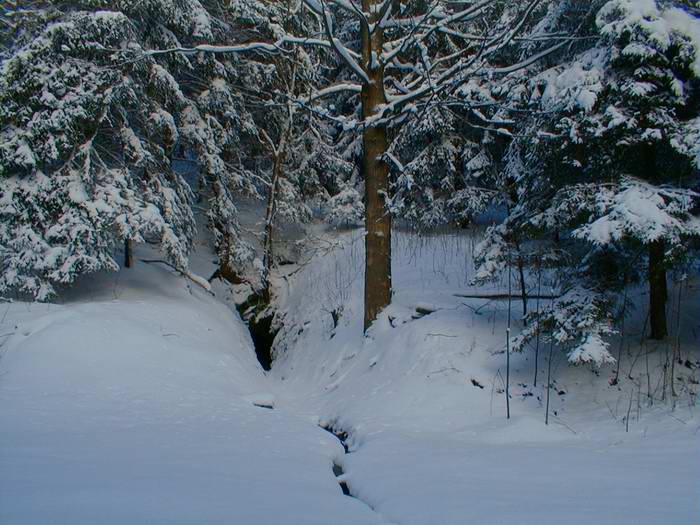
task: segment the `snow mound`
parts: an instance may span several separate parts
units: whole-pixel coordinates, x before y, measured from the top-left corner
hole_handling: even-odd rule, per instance
[[[162,267],[139,264],[132,270],[86,278],[63,305],[16,303],[0,307],[0,412],[0,524],[42,525],[48,523],[120,525],[193,523],[265,525],[274,523],[326,525],[329,521],[349,525],[379,524],[382,520],[360,502],[343,496],[331,469],[333,460],[344,452],[336,439],[312,423],[277,410],[261,410],[250,402],[274,403],[269,384],[255,357],[248,332],[237,314],[196,285]]]

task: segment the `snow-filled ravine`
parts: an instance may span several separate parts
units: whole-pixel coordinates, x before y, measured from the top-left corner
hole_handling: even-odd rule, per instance
[[[334,459],[344,454],[338,440],[311,422],[285,411],[255,407],[253,403],[274,404],[269,383],[257,362],[245,326],[232,312],[199,289],[159,268],[141,265],[135,271],[94,281],[62,305],[10,304],[0,310],[1,334],[6,335],[0,366],[0,521],[1,525],[202,523],[207,524],[374,524],[383,523],[366,505],[344,496],[331,470]]]
[[[276,339],[274,369],[266,374],[257,362],[249,333],[230,303],[230,290],[218,284],[214,296],[163,266],[139,264],[134,269],[84,279],[55,305],[17,302],[0,306],[0,518],[1,525],[198,523],[205,524],[435,524],[693,524],[700,520],[700,421],[696,408],[698,347],[692,319],[697,319],[697,286],[686,297],[683,310],[690,320],[681,350],[690,367],[680,367],[677,402],[646,399],[647,381],[656,381],[661,349],[648,347],[640,354],[638,340],[624,351],[620,384],[609,385],[614,368],[567,367],[563,354],[554,358],[550,424],[544,425],[546,350],[540,356],[538,386],[533,386],[532,354],[513,355],[511,419],[506,421],[502,388],[505,310],[502,303],[454,297],[454,293],[468,291],[468,257],[473,241],[466,237],[416,239],[397,234],[394,263],[395,302],[365,338],[361,334],[361,238],[348,233],[334,249],[325,249],[278,285],[278,303],[285,326]],[[334,429],[346,441],[347,454],[340,441],[320,425]],[[341,480],[353,497],[344,496]]]

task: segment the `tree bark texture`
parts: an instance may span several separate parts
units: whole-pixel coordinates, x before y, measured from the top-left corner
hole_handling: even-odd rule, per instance
[[[366,232],[365,243],[366,253],[365,262],[364,325],[366,331],[383,309],[390,304],[392,291],[391,282],[391,218],[385,206],[389,190],[389,169],[383,159],[388,147],[387,129],[384,124],[364,126],[363,133],[363,168],[365,179]],[[362,50],[363,66],[370,80],[363,85],[361,97],[363,118],[366,120],[375,114],[378,107],[386,102],[384,87],[384,72],[382,68],[374,65],[373,53],[378,55],[381,51],[383,43],[383,31],[377,27],[371,35],[367,27],[363,25],[362,34]],[[374,22],[379,4],[378,0],[362,0],[364,12],[373,14],[369,22]]]
[[[133,247],[133,241],[130,239],[126,239],[124,243],[124,266],[127,268],[132,268],[134,264]]]
[[[281,155],[278,151],[274,158],[272,178],[268,195],[266,211],[264,243],[262,286],[262,295],[265,303],[269,304],[271,297],[271,287],[270,276],[272,268],[274,254],[273,251],[273,227],[276,204],[276,195],[282,168],[282,162]]]
[[[649,305],[649,315],[651,332],[650,339],[660,340],[664,338],[667,334],[666,304],[667,300],[667,281],[666,268],[664,262],[665,245],[662,239],[649,244],[649,266],[648,273],[650,302]]]

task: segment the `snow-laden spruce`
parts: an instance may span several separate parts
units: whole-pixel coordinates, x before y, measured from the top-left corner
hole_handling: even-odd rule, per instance
[[[147,96],[149,90],[177,100],[180,94],[162,81],[155,63],[144,61],[121,67],[129,55],[126,43],[136,39],[134,27],[124,14],[112,12],[75,12],[65,16],[56,14],[46,23],[39,21],[35,36],[3,62],[0,77],[0,176],[2,180],[0,203],[0,238],[2,271],[0,277],[0,295],[13,289],[45,300],[54,293],[54,284],[72,282],[78,274],[118,267],[112,255],[116,244],[125,239],[158,239],[172,262],[184,268],[194,224],[188,204],[191,190],[169,171],[165,155],[170,146],[164,134],[148,137],[148,123],[152,113],[166,110],[157,98]]]
[[[280,123],[278,70],[270,60],[243,60],[233,56],[167,54],[156,58],[143,55],[143,49],[191,45],[204,41],[223,44],[246,30],[267,39],[278,33],[281,11],[255,2],[233,2],[215,16],[210,15],[217,6],[195,0],[155,0],[144,2],[92,0],[78,4],[37,3],[34,11],[18,9],[8,14],[2,41],[10,48],[4,53],[0,75],[0,281],[0,297],[20,292],[43,300],[53,296],[57,284],[71,283],[80,274],[119,267],[117,253],[125,243],[151,242],[159,244],[167,262],[186,273],[187,257],[195,230],[194,211],[203,210],[215,235],[221,265],[240,269],[255,258],[255,245],[244,239],[238,221],[237,200],[244,196],[265,197],[270,183],[254,152],[260,150],[262,121],[272,128]],[[281,182],[280,208],[308,217],[301,188],[319,188],[319,175],[337,167],[324,132],[298,138],[299,152],[289,156],[296,170]],[[256,99],[257,106],[241,95],[244,89],[269,95]],[[308,72],[316,67],[308,57],[298,57]]]
[[[698,196],[692,189],[698,164],[698,74],[700,22],[682,8],[669,8],[653,0],[638,2],[618,0],[605,3],[588,29],[589,43],[558,66],[527,75],[513,92],[512,103],[538,106],[542,111],[522,126],[521,137],[510,145],[505,165],[518,191],[505,224],[491,229],[480,251],[481,279],[497,273],[502,261],[532,261],[531,268],[537,274],[550,268],[560,269],[560,298],[527,318],[532,322],[517,343],[522,344],[552,330],[557,341],[566,343],[572,362],[592,361],[599,364],[611,360],[603,335],[610,332],[613,317],[626,315],[621,291],[632,283],[646,278],[650,292],[648,325],[651,338],[666,336],[667,270],[682,265],[689,248],[688,240],[700,234],[700,225],[694,209]],[[516,242],[527,240],[537,258],[522,257]],[[579,298],[573,302],[568,299],[572,292]]]

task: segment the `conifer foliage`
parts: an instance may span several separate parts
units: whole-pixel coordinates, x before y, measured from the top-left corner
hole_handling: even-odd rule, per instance
[[[187,0],[64,0],[56,2],[11,0],[0,11],[0,297],[18,293],[45,301],[81,274],[117,267],[122,245],[137,242],[157,243],[169,263],[185,273],[199,214],[211,229],[222,275],[246,279],[270,301],[277,229],[284,222],[305,222],[316,214],[333,223],[366,223],[365,330],[391,300],[391,221],[395,216],[425,228],[450,223],[466,228],[478,212],[495,204],[508,211],[504,221],[490,228],[477,251],[476,283],[495,278],[516,267],[526,326],[513,343],[518,350],[545,333],[576,362],[611,363],[608,341],[621,311],[620,292],[633,283],[644,283],[649,293],[649,336],[665,337],[668,275],[685,262],[699,233],[697,176],[700,165],[700,23],[694,3],[653,0],[559,0],[446,2],[441,0],[401,3],[390,0],[305,0],[294,2]],[[250,197],[266,204],[263,231],[244,231],[240,224],[239,202]],[[528,309],[533,276],[544,276],[552,300]]]
[[[186,266],[186,257],[194,226],[189,204],[190,189],[170,171],[167,155],[178,135],[171,112],[184,98],[170,76],[154,62],[130,62],[126,43],[137,40],[134,26],[127,16],[118,12],[71,12],[64,14],[50,7],[38,14],[37,27],[3,64],[0,80],[0,174],[2,181],[0,207],[1,293],[13,288],[45,300],[55,292],[54,284],[71,282],[81,273],[117,268],[112,252],[120,240],[158,238],[171,261],[182,267]]]
[[[21,293],[43,300],[53,296],[57,284],[71,283],[80,274],[119,267],[117,254],[125,241],[158,243],[169,263],[186,272],[188,252],[195,234],[194,191],[204,203],[221,259],[237,266],[253,258],[252,248],[241,239],[234,198],[257,191],[248,171],[240,169],[244,146],[258,135],[255,120],[243,100],[239,86],[264,89],[273,86],[276,76],[273,64],[204,55],[145,56],[143,50],[208,42],[225,43],[231,32],[239,37],[245,31],[268,36],[276,30],[268,10],[255,2],[231,2],[223,12],[218,3],[194,0],[88,1],[15,3],[3,13],[5,50],[0,83],[0,294]],[[173,170],[179,159],[197,164],[190,176]]]
[[[699,135],[700,21],[685,9],[667,6],[653,0],[600,2],[586,30],[588,45],[582,45],[553,67],[530,73],[511,101],[516,107],[537,109],[520,130],[521,137],[511,143],[505,164],[518,191],[509,217],[503,224],[491,229],[480,250],[481,277],[491,276],[513,251],[512,238],[529,239],[536,253],[537,272],[543,267],[561,270],[560,297],[537,314],[530,314],[531,322],[516,344],[522,345],[543,331],[552,331],[557,342],[568,349],[572,362],[612,362],[605,336],[613,331],[615,312],[624,311],[618,292],[630,284],[645,279],[649,287],[649,336],[659,339],[666,335],[667,270],[679,264],[688,252],[690,239],[700,235],[700,223],[696,214]]]

